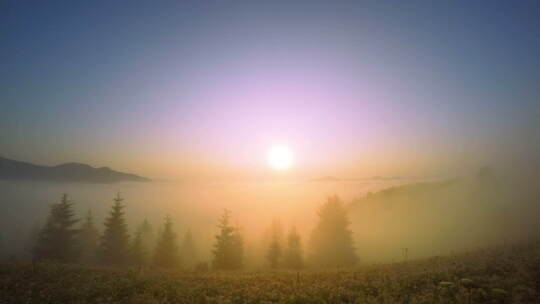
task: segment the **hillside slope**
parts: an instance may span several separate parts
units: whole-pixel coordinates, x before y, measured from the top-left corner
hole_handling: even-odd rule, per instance
[[[115,171],[107,167],[95,168],[86,164],[76,163],[67,163],[55,166],[46,166],[23,162],[0,157],[0,180],[16,180],[39,181],[64,182],[80,182],[103,183],[109,183],[125,181],[145,182],[146,181],[151,181],[147,178],[132,174]]]

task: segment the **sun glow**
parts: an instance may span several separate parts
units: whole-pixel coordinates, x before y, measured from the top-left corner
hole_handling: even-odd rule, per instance
[[[269,151],[268,156],[268,160],[269,164],[273,169],[278,170],[286,170],[290,168],[293,164],[294,158],[293,154],[290,148],[286,146],[273,146]]]

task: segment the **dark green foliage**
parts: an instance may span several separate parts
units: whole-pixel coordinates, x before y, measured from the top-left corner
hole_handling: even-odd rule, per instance
[[[290,232],[287,239],[287,246],[284,257],[284,266],[288,268],[294,269],[298,269],[303,268],[304,265],[302,251],[301,238],[294,227]]]
[[[79,220],[74,217],[73,205],[68,199],[67,194],[63,194],[61,202],[50,206],[50,212],[45,225],[40,232],[38,238],[34,251],[34,258],[37,260],[53,260],[61,262],[73,262],[77,260],[78,254],[76,238],[78,230],[74,228],[75,223]]]
[[[213,251],[214,257],[212,263],[212,267],[217,270],[228,270],[241,269],[243,262],[243,240],[238,227],[233,227],[230,223],[231,216],[229,211],[225,210],[223,215],[220,219],[218,224],[219,232],[215,237],[216,241]]]
[[[190,230],[188,230],[185,235],[180,249],[183,266],[189,269],[193,269],[196,265],[198,261],[197,258],[197,252],[195,242],[193,238],[192,234]]]
[[[327,202],[321,207],[318,213],[319,219],[318,223],[311,237],[312,261],[316,266],[329,267],[352,266],[357,262],[357,257],[353,245],[352,232],[349,228],[349,223],[344,205],[338,196],[328,197]]]
[[[122,203],[123,199],[117,194],[110,213],[104,224],[105,226],[105,230],[101,238],[101,242],[99,250],[99,259],[101,263],[109,265],[121,265],[129,262],[129,238],[127,225],[124,216],[124,206]]]
[[[179,256],[176,235],[173,230],[173,225],[172,221],[168,215],[165,219],[163,228],[157,242],[154,254],[154,265],[158,267],[169,268],[175,267],[179,265]]]
[[[79,241],[80,251],[80,262],[87,264],[94,264],[97,260],[97,253],[99,245],[99,233],[94,224],[93,217],[91,211],[88,211],[85,221],[82,226],[78,237]]]
[[[270,268],[275,269],[279,267],[281,262],[282,254],[282,244],[281,246],[282,236],[281,227],[278,221],[274,220],[271,227],[270,232],[270,240],[267,251],[267,255],[266,255]]]

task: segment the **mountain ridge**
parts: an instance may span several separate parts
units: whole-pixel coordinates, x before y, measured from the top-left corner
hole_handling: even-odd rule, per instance
[[[9,159],[0,156],[0,180],[35,181],[66,182],[95,183],[112,183],[125,181],[146,182],[151,181],[150,179],[134,174],[115,171],[108,167],[102,167],[96,168],[87,164],[74,162],[65,163],[53,166],[38,165],[32,163]]]

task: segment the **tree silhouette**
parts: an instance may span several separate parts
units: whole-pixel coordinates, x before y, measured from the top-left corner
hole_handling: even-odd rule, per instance
[[[186,233],[182,242],[181,248],[180,253],[181,251],[181,259],[184,266],[191,269],[194,268],[197,262],[197,255],[195,242],[193,238],[192,234],[190,230],[189,229]]]
[[[327,202],[321,207],[318,213],[319,221],[311,236],[312,260],[318,266],[330,267],[349,266],[354,265],[357,261],[357,257],[353,245],[352,236],[352,232],[348,227],[349,223],[344,205],[338,196],[328,197]]]
[[[148,256],[148,252],[145,250],[142,239],[142,233],[140,229],[137,229],[131,243],[129,252],[130,254],[130,260],[131,264],[141,267],[147,264]]]
[[[242,268],[243,250],[243,241],[240,233],[238,227],[233,227],[230,223],[230,217],[231,219],[230,211],[224,209],[224,213],[218,222],[219,233],[215,236],[216,242],[212,251],[214,255],[212,263],[213,268],[217,270],[230,270]]]
[[[272,223],[270,230],[270,241],[268,245],[267,254],[266,256],[270,267],[274,269],[279,267],[281,261],[282,255],[282,232],[280,223],[276,219]]]
[[[304,264],[303,260],[301,242],[301,238],[294,227],[293,227],[290,232],[287,239],[287,246],[284,257],[284,263],[285,267],[294,269],[298,269],[303,268]]]
[[[82,263],[89,264],[95,263],[97,260],[97,252],[99,245],[99,233],[95,226],[92,214],[90,210],[89,210],[85,219],[85,221],[81,227],[80,232],[78,236],[81,256],[80,255],[80,260]]]
[[[244,242],[240,227],[237,224],[234,228],[233,232],[232,245],[233,252],[232,259],[232,265],[233,269],[239,269],[243,267],[244,249]]]
[[[155,239],[153,231],[149,222],[145,219],[139,226],[134,233],[134,237],[131,243],[130,248],[130,260],[133,265],[141,266],[149,264],[150,260],[150,255],[153,251],[155,246]]]
[[[73,228],[74,224],[79,221],[75,217],[73,209],[73,205],[68,199],[67,194],[63,194],[60,203],[51,205],[50,212],[45,225],[40,232],[34,252],[34,258],[38,260],[45,259],[63,262],[73,262],[77,259],[78,255],[76,240],[78,230]]]
[[[42,225],[38,222],[36,222],[30,229],[28,233],[27,238],[24,244],[24,254],[25,256],[30,258],[37,259],[37,255],[38,243],[42,229],[43,229]]]
[[[129,260],[129,238],[127,225],[124,216],[124,206],[122,203],[123,200],[118,192],[114,202],[111,211],[104,224],[105,226],[105,230],[101,238],[100,251],[99,258],[102,263],[112,265],[119,265],[126,264]]]
[[[154,254],[154,265],[161,267],[169,267],[169,268],[178,266],[179,262],[178,247],[176,241],[176,235],[173,230],[173,225],[172,221],[168,215],[164,222],[163,228],[157,242]]]
[[[156,243],[156,237],[153,229],[147,219],[145,219],[138,228],[137,230],[140,234],[141,241],[142,245],[142,249],[148,254],[152,253],[155,247]]]

